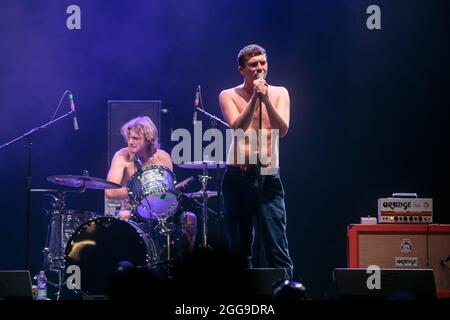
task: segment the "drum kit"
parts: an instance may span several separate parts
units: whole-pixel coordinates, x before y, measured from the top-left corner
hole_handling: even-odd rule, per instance
[[[106,216],[91,212],[66,209],[65,197],[68,192],[82,193],[88,189],[115,189],[123,187],[118,184],[98,178],[90,177],[86,170],[81,176],[63,175],[48,176],[47,180],[65,188],[60,190],[49,190],[54,194],[47,194],[50,198],[50,221],[46,245],[43,251],[44,257],[44,271],[57,272],[58,278],[56,298],[59,299],[66,279],[69,267],[75,265],[79,267],[81,272],[81,286],[73,291],[77,294],[90,295],[106,295],[108,282],[113,272],[120,266],[130,266],[152,269],[170,278],[172,265],[182,257],[186,248],[185,232],[179,215],[183,197],[196,201],[202,207],[201,216],[202,230],[200,247],[209,248],[207,230],[208,211],[215,212],[208,207],[208,198],[220,196],[220,192],[207,190],[208,177],[208,169],[225,168],[225,163],[212,161],[181,163],[180,168],[203,170],[198,177],[202,187],[198,192],[184,193],[178,190],[173,172],[166,167],[155,165],[142,166],[130,179],[127,185],[132,219],[125,220],[117,216]]]

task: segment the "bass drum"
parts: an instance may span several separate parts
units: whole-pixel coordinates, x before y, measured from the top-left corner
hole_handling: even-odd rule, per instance
[[[80,225],[99,215],[98,213],[92,212],[73,210],[66,210],[62,213],[53,214],[50,222],[48,243],[45,258],[45,265],[47,266],[48,270],[58,272],[63,265],[65,246],[72,235]]]
[[[139,267],[152,268],[156,266],[157,262],[157,256],[155,247],[152,239],[148,237],[141,227],[132,221],[127,221],[113,217],[99,217],[80,225],[66,245],[65,256],[65,265],[68,275],[73,274],[67,268],[73,265],[78,266],[80,270],[81,286],[80,291],[85,294],[90,295],[107,295],[111,278],[120,265]]]

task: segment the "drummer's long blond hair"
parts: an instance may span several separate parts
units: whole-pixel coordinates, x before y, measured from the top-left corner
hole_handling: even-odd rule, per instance
[[[122,126],[120,131],[126,143],[128,141],[128,137],[130,130],[134,130],[138,132],[142,131],[146,140],[149,144],[149,147],[152,154],[159,148],[158,131],[156,127],[150,118],[146,116],[142,117],[138,117],[131,120],[126,123]]]

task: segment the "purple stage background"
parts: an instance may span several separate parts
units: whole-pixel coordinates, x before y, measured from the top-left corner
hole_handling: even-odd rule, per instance
[[[2,0],[0,6],[0,145],[51,119],[63,91],[70,89],[74,94],[80,130],[74,131],[69,117],[37,133],[33,139],[33,188],[54,188],[45,177],[57,174],[80,175],[85,168],[94,177],[105,178],[108,170],[107,145],[107,100],[161,100],[174,116],[162,115],[162,147],[170,151],[169,131],[171,127],[192,129],[192,108],[196,85],[201,84],[203,101],[207,111],[221,117],[218,93],[241,82],[236,65],[236,54],[245,45],[256,42],[268,50],[269,68],[268,83],[286,86],[291,96],[291,118],[289,134],[281,142],[281,173],[284,183],[288,216],[288,235],[296,276],[303,280],[313,298],[325,298],[332,287],[332,269],[346,266],[346,227],[351,223],[358,223],[361,216],[376,215],[378,198],[389,196],[394,192],[416,192],[422,197],[433,197],[436,223],[450,223],[448,206],[449,162],[449,42],[448,1],[349,1],[213,1],[201,0],[179,1],[30,1]],[[0,269],[20,269],[25,267],[25,230],[27,155],[24,140],[0,150],[0,189],[2,202],[0,240]],[[40,269],[46,232],[45,211],[47,200],[42,194],[32,194],[32,274]],[[67,206],[72,209],[103,212],[103,192],[91,190],[81,194],[68,194]],[[373,3],[381,7],[382,30],[368,30],[366,8]],[[68,30],[66,9],[71,3],[81,7],[81,30]],[[176,167],[174,171],[179,180],[198,173]],[[64,99],[59,114],[69,111],[68,100]]]

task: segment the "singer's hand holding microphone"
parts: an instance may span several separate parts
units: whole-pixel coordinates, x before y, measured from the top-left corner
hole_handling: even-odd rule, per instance
[[[265,74],[262,72],[261,72],[257,74],[257,79],[253,81],[254,87],[254,94],[256,95],[263,100],[268,97],[268,84],[265,79]]]

